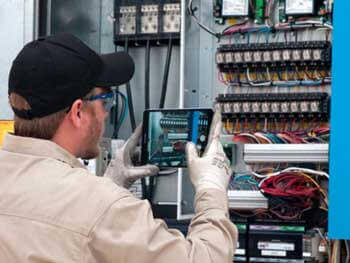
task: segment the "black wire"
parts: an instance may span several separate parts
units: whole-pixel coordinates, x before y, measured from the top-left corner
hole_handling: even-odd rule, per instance
[[[150,107],[150,69],[150,40],[147,40],[145,56],[145,109],[149,109]]]
[[[117,130],[117,126],[119,118],[118,113],[119,97],[118,95],[117,95],[115,99],[116,99],[116,105],[112,108],[114,108],[113,114],[114,112],[114,122],[113,120],[114,130],[112,136],[112,140],[114,137],[114,139],[118,137],[118,133],[119,131]],[[116,90],[116,94],[119,94],[117,92],[119,91],[119,87],[117,85]],[[119,51],[117,50],[117,46],[115,46],[115,52]]]
[[[172,50],[173,44],[172,45],[172,40],[170,37],[168,45],[166,61],[163,78],[162,89],[160,101],[159,108],[164,108],[165,100],[167,91],[168,81],[169,71],[171,59]]]
[[[146,182],[145,178],[141,178],[141,183],[142,195],[142,199],[146,199],[151,200],[147,197],[149,196],[148,193],[147,189]]]
[[[150,78],[150,40],[147,40],[146,46],[145,57],[145,109],[149,109],[150,107],[150,82],[149,84]],[[144,199],[148,199],[150,202],[150,196],[149,196],[145,178],[142,178],[141,180],[142,192],[142,198]]]
[[[118,138],[119,131],[122,124],[122,117],[125,112],[126,108],[126,103],[127,103],[122,96],[121,101],[121,105],[120,116],[118,116],[117,111],[115,111],[117,122],[115,124],[115,129],[112,138],[114,139]],[[119,96],[119,91],[117,91],[117,102],[120,95]],[[118,107],[118,103],[115,107],[117,108]]]
[[[136,128],[136,125],[134,109],[133,105],[132,90],[131,92],[130,82],[127,82],[126,84],[126,88],[128,104],[129,112],[130,122],[132,130],[133,132]],[[128,52],[129,50],[128,44],[128,40],[126,39],[124,48],[125,52],[129,53]]]
[[[165,101],[167,90],[168,78],[170,65],[171,59],[172,50],[173,44],[172,45],[172,40],[170,37],[168,44],[167,54],[165,66],[164,71],[163,79],[161,96],[160,101],[159,108],[164,108]],[[151,200],[153,197],[154,187],[155,183],[154,181],[154,177],[150,177],[150,182],[148,191],[148,195],[147,199],[151,202]]]
[[[222,35],[223,34],[219,33],[213,32],[209,30],[200,23],[198,18],[196,17],[195,12],[197,9],[197,7],[193,8],[192,4],[192,0],[188,8],[189,14],[193,17],[195,18],[195,22],[199,25],[199,27],[206,31],[208,33],[215,37],[219,40],[220,40],[220,39]]]

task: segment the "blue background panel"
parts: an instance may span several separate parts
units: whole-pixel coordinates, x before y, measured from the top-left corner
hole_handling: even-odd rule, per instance
[[[350,142],[349,137],[350,127],[349,123],[350,119],[348,115],[350,111],[350,69],[349,65],[350,59],[349,20],[350,16],[350,1],[345,1],[339,0],[335,1],[334,12],[333,48],[332,71],[331,125],[330,156],[330,183],[329,218],[329,236],[333,239],[350,239],[350,168],[350,152]]]

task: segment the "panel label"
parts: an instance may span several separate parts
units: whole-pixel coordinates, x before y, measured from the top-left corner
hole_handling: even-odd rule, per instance
[[[286,251],[282,251],[270,250],[262,250],[261,253],[262,256],[273,256],[286,257]]]
[[[261,249],[274,250],[281,250],[290,251],[294,251],[295,247],[293,243],[274,242],[273,242],[258,242],[258,249],[263,250]]]
[[[236,249],[235,254],[236,255],[245,255],[245,249]]]
[[[309,14],[313,13],[314,0],[286,0],[286,13],[287,15],[294,14]]]
[[[247,16],[248,14],[248,10],[249,0],[223,0],[222,5],[222,15],[225,16]]]

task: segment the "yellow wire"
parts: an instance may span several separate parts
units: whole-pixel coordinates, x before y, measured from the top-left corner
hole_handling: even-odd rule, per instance
[[[313,178],[306,174],[302,172],[296,172],[303,176],[307,178],[314,183],[319,190],[323,195],[325,199],[324,200],[328,208],[328,197],[324,191],[321,187]]]

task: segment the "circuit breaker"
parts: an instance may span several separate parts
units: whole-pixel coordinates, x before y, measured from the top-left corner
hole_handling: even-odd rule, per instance
[[[153,45],[160,45],[166,42],[171,38],[175,44],[178,43],[180,32],[181,10],[180,8],[180,0],[147,1],[129,0],[124,0],[120,1],[115,1],[114,10],[115,21],[114,26],[114,41],[116,45],[124,46],[126,41],[130,46],[143,46],[148,40]]]

